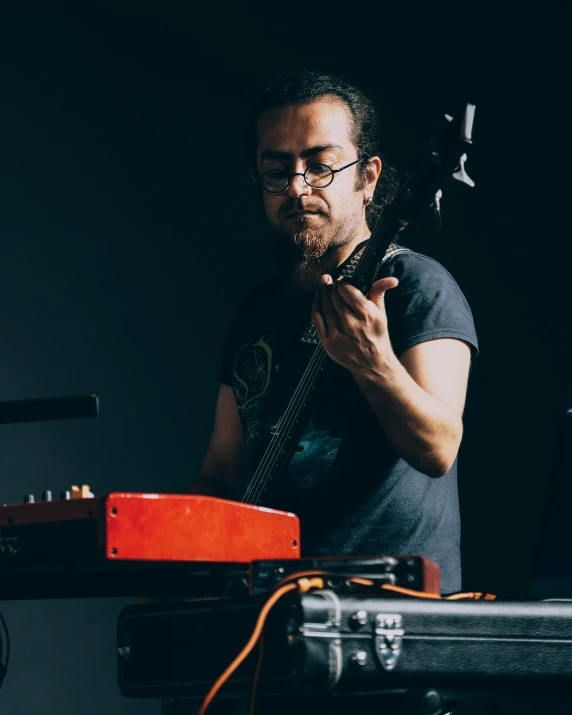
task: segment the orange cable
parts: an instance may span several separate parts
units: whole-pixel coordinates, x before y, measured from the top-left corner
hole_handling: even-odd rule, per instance
[[[440,594],[431,592],[419,591],[389,584],[381,584],[381,588],[405,595],[429,599],[458,600],[466,599],[477,600],[495,600],[496,596],[492,594],[483,594],[480,592],[470,592],[454,594],[443,598]],[[320,575],[329,575],[329,572],[321,570],[309,570],[290,574],[279,581],[275,587],[277,589],[283,584],[302,577]],[[359,577],[345,577],[348,582],[366,586],[375,586],[375,581],[370,579],[366,579]],[[336,576],[333,572],[331,575]]]
[[[261,634],[263,626],[269,612],[278,600],[287,593],[298,588],[298,584],[287,584],[275,591],[269,599],[264,605],[259,615],[253,632],[247,644],[239,654],[217,680],[212,687],[205,698],[198,712],[198,715],[204,715],[207,709],[219,690],[226,681],[252,651]]]
[[[287,593],[297,589],[304,593],[313,588],[323,588],[324,580],[315,576],[325,575],[329,572],[321,570],[313,570],[294,573],[287,576],[278,582],[272,595],[264,605],[259,615],[253,632],[245,647],[216,681],[205,698],[197,714],[203,715],[222,686],[252,651],[261,636],[263,627],[269,612],[278,600]],[[435,593],[419,591],[387,584],[381,584],[382,589],[405,595],[428,599],[441,600],[441,595]],[[492,594],[483,594],[479,592],[466,592],[447,596],[445,600],[475,599],[493,600],[497,597]],[[254,677],[250,709],[250,715],[254,713],[256,689],[261,667],[263,655],[262,639],[261,641],[258,661]],[[346,581],[364,585],[371,586],[376,585],[374,581],[357,577],[350,577]],[[294,579],[298,579],[298,583],[287,583]],[[306,578],[313,575],[315,578]]]
[[[464,593],[460,593],[452,594],[446,597],[446,600],[460,600],[464,599],[479,600],[495,600],[497,595],[491,594],[484,594],[481,592],[466,592]]]
[[[452,594],[446,597],[446,600],[453,600],[474,599],[479,599],[482,595],[482,593],[471,592],[471,593],[468,592],[464,593],[458,593]]]
[[[302,578],[300,577],[314,576],[327,575],[328,572],[321,570],[308,570],[294,573],[284,577],[275,585],[273,590],[277,590],[279,588],[284,584],[292,580]]]
[[[430,592],[423,592],[410,589],[389,584],[382,584],[381,587],[382,589],[387,590],[405,595],[418,597],[428,599],[441,599],[441,596],[438,594]]]
[[[381,588],[405,595],[423,598],[449,600],[495,600],[497,595],[491,594],[484,594],[481,592],[469,592],[457,593],[444,597],[438,594],[427,592],[423,592],[387,584],[383,584]]]
[[[324,580],[320,578],[311,578],[313,579],[306,578],[302,578],[298,580],[297,586],[301,593],[307,593],[310,589],[315,588],[321,589],[324,585]]]

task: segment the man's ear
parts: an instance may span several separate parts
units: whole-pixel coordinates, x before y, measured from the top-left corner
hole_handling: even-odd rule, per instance
[[[366,183],[365,188],[370,190],[370,195],[373,195],[376,185],[383,168],[382,162],[379,156],[368,158],[368,162],[365,168]]]

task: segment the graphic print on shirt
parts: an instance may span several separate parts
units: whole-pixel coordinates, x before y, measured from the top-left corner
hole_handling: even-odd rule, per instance
[[[258,437],[259,416],[264,404],[265,398],[271,382],[272,373],[277,371],[279,367],[275,347],[275,335],[271,334],[245,343],[236,353],[233,365],[233,389],[243,427],[245,444],[248,445]]]
[[[271,334],[258,337],[247,342],[237,351],[233,364],[233,390],[244,432],[244,442],[247,447],[257,440],[259,433],[259,419],[274,375],[279,369],[279,356],[276,346],[276,334]],[[316,428],[311,418],[287,468],[287,482],[296,488],[311,488],[328,472],[334,462],[342,439],[333,436],[329,430]]]
[[[333,436],[330,430],[317,428],[311,418],[287,468],[286,476],[289,485],[297,490],[310,489],[315,487],[324,479],[334,463],[341,443],[341,438]]]

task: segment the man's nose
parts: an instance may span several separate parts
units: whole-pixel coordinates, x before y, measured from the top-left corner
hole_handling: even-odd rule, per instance
[[[306,182],[304,178],[303,174],[296,174],[290,177],[290,184],[286,194],[292,198],[298,198],[304,195],[309,195],[311,192],[311,188]]]

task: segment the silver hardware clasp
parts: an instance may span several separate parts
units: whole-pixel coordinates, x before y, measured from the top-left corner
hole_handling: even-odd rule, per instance
[[[402,627],[402,616],[398,614],[386,614],[377,614],[375,624],[375,647],[377,655],[382,666],[387,671],[392,671],[395,667],[401,652],[401,648],[404,631]]]

